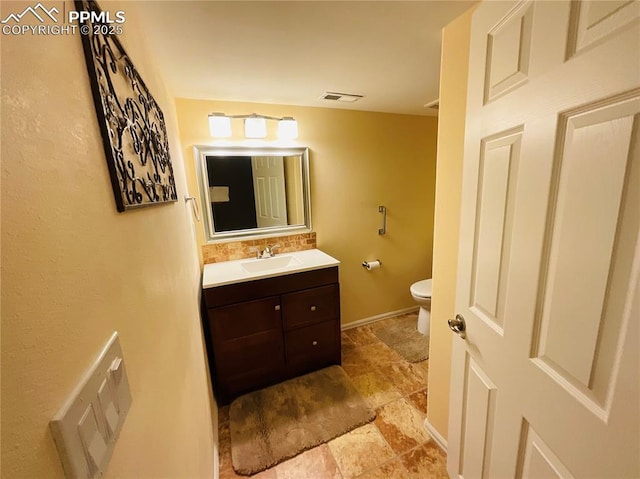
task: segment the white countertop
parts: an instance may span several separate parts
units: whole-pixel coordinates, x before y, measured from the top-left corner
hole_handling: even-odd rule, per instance
[[[292,257],[297,261],[292,261],[293,265],[256,272],[248,272],[242,266],[250,263],[269,262],[270,259],[257,259],[251,258],[208,264],[204,265],[203,284],[204,289],[231,284],[244,282],[325,268],[339,265],[341,262],[318,249],[312,249],[304,251],[278,254],[272,258]]]

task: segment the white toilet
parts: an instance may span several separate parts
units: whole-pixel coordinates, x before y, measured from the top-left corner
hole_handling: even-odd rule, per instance
[[[432,291],[432,279],[425,279],[417,282],[411,285],[410,290],[412,296],[420,308],[418,317],[417,330],[424,335],[429,336],[430,320],[431,297]]]

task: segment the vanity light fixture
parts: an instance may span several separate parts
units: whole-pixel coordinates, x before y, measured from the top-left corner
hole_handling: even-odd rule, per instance
[[[209,122],[210,132],[211,136],[221,138],[226,138],[231,137],[232,133],[231,128],[231,121],[230,117],[228,117],[221,113],[213,113],[209,115]]]
[[[245,138],[265,138],[267,133],[266,126],[266,120],[273,120],[278,121],[278,139],[296,139],[298,136],[298,128],[297,121],[292,117],[282,117],[282,118],[256,114],[256,113],[240,115],[227,115],[223,113],[211,113],[209,116],[210,133],[212,137],[221,138],[227,138],[231,136],[231,119],[244,119],[244,124]]]
[[[244,129],[246,138],[264,138],[267,136],[266,119],[262,117],[255,115],[257,116],[251,116],[244,119]]]
[[[294,118],[290,117],[283,117],[278,123],[278,137],[281,139],[296,139],[298,136],[298,126],[297,122]]]

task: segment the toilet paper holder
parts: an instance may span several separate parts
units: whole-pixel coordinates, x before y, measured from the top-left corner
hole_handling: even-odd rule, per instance
[[[373,268],[377,268],[382,266],[382,262],[380,260],[376,259],[376,260],[371,262],[363,261],[361,266],[368,270],[370,270]]]

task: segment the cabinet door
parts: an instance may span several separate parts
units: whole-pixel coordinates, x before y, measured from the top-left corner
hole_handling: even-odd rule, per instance
[[[282,299],[283,319],[285,330],[289,330],[304,326],[331,320],[335,320],[339,318],[339,289],[337,284],[308,289],[283,295]]]
[[[300,374],[334,364],[341,364],[340,333],[339,320],[333,320],[320,323],[287,332],[285,342],[288,374],[293,375]]]
[[[281,377],[284,366],[284,349],[279,296],[208,310],[209,323],[213,346],[218,390],[224,396],[232,397],[244,392],[278,381]]]

